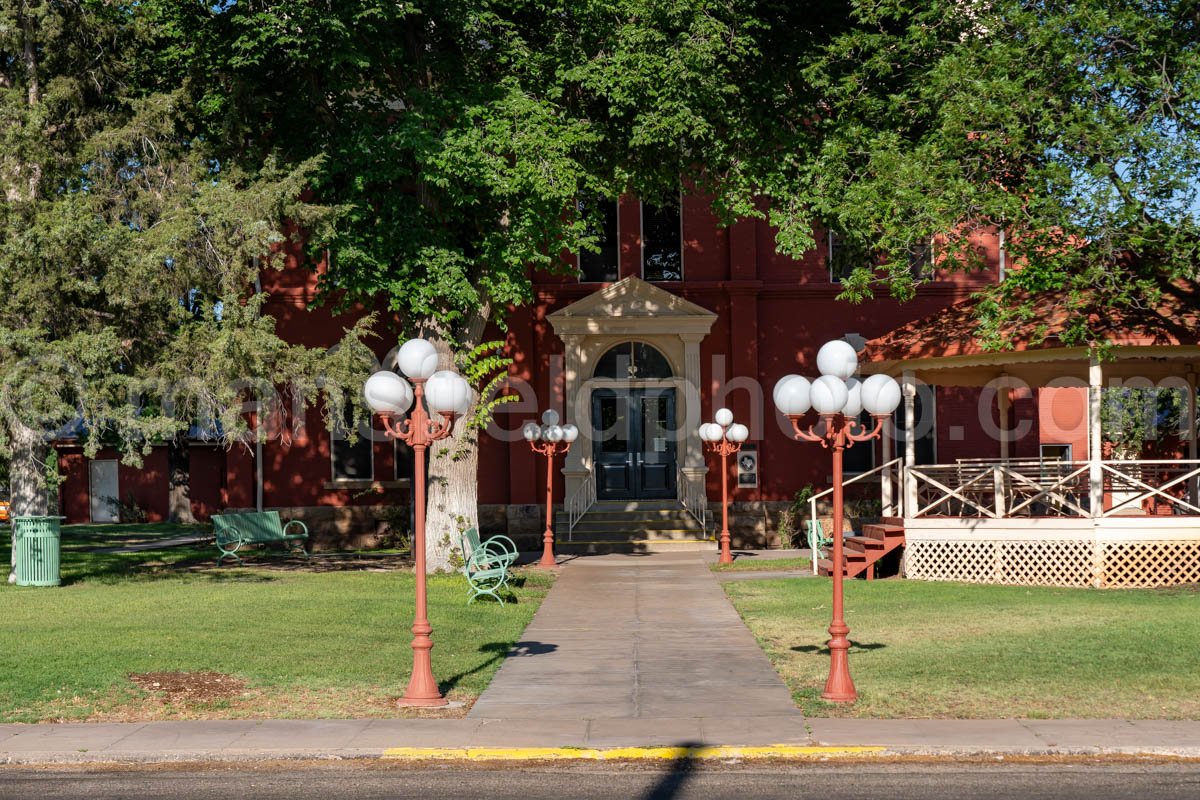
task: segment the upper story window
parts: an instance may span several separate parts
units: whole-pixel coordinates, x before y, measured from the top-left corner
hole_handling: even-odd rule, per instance
[[[368,431],[364,431],[365,425],[360,425],[356,440],[352,443],[348,440],[351,414],[347,408],[345,424],[336,426],[330,431],[331,443],[332,476],[334,481],[357,481],[373,479],[373,444]]]
[[[583,250],[578,253],[579,281],[589,283],[605,283],[618,281],[619,275],[618,252],[618,205],[616,201],[603,198],[598,198],[592,201],[579,200],[577,204],[581,213],[588,213],[594,211],[599,215],[599,230],[593,230],[599,246],[599,253]],[[589,202],[594,203],[594,208],[587,207]]]
[[[855,249],[848,246],[845,239],[830,230],[827,234],[828,246],[827,259],[830,275],[830,281],[836,284],[841,282],[844,278],[848,278],[857,266]]]
[[[681,281],[683,277],[681,216],[679,204],[656,206],[642,203],[642,239],[643,279],[647,281]]]
[[[915,280],[922,281],[932,280],[934,276],[934,268],[935,252],[933,239],[929,238],[909,248],[908,261],[910,273]]]

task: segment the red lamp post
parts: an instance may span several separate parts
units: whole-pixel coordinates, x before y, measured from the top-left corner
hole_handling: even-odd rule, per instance
[[[719,563],[728,564],[733,562],[730,547],[730,533],[728,525],[729,494],[728,489],[728,457],[740,451],[742,443],[748,439],[749,431],[745,425],[734,424],[732,412],[726,408],[721,408],[714,415],[715,423],[707,423],[701,426],[698,432],[708,451],[721,456],[722,491],[722,530],[720,536],[720,550]]]
[[[401,440],[412,448],[414,455],[414,501],[415,609],[412,630],[413,667],[407,690],[397,703],[401,706],[443,706],[448,702],[441,694],[433,674],[431,661],[432,629],[427,616],[425,541],[426,488],[425,483],[425,455],[430,444],[450,436],[455,415],[465,413],[470,401],[470,388],[464,379],[451,371],[437,371],[437,354],[433,344],[417,338],[404,343],[397,358],[397,364],[410,378],[412,385],[391,371],[377,372],[368,379],[364,391],[368,405],[381,417],[388,437]],[[396,419],[411,407],[408,418],[400,422]]]
[[[833,452],[832,617],[829,632],[830,667],[822,698],[834,702],[850,703],[856,701],[857,693],[850,674],[848,661],[849,629],[844,618],[843,583],[845,562],[842,532],[844,514],[843,491],[843,452],[855,443],[868,441],[880,436],[883,424],[900,402],[900,389],[894,379],[884,375],[875,375],[862,382],[850,377],[857,368],[857,354],[851,345],[839,339],[822,346],[817,360],[822,376],[811,383],[801,376],[789,375],[779,381],[774,390],[776,407],[791,421],[795,438],[802,441],[817,442]],[[804,427],[800,419],[812,407],[821,416],[818,424]],[[874,425],[869,431],[856,421],[864,409],[874,417]]]
[[[543,426],[530,422],[523,427],[523,436],[530,443],[533,452],[547,456],[546,501],[546,526],[543,536],[543,552],[537,566],[543,568],[555,568],[557,564],[554,554],[554,535],[552,522],[553,466],[555,455],[565,455],[569,450],[571,445],[578,437],[579,432],[577,427],[570,424],[563,426],[558,425],[559,418],[556,411],[549,409],[542,414]]]

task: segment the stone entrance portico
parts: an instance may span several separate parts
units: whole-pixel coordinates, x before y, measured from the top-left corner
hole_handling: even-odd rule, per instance
[[[677,396],[676,425],[677,453],[681,496],[686,492],[703,494],[706,471],[699,440],[695,434],[700,418],[700,344],[716,320],[716,314],[632,275],[549,315],[548,320],[565,346],[565,421],[579,426],[582,446],[572,447],[563,470],[566,499],[586,490],[593,471],[591,395],[595,388],[675,387]],[[597,362],[608,349],[627,341],[644,342],[659,351],[671,365],[672,378],[651,380],[598,378],[593,376]]]

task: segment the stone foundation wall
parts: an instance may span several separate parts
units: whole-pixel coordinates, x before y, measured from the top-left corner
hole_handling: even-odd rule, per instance
[[[402,532],[409,528],[409,509],[405,506],[359,506],[349,507],[311,506],[307,507],[282,507],[265,509],[279,512],[281,519],[285,524],[292,520],[299,520],[307,526],[309,533],[307,547],[312,551],[369,548],[392,546],[395,542],[394,526]],[[230,512],[251,512],[255,509],[229,509]]]

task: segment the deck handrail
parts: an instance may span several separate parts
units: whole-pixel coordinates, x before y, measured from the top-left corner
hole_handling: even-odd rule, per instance
[[[900,480],[903,458],[895,458],[872,469],[843,480],[843,487],[850,485],[877,474],[882,476],[884,472],[891,469],[895,470],[896,479],[893,485],[893,490],[898,492],[902,484]],[[817,501],[822,498],[833,493],[833,489],[829,488],[813,495],[809,500],[810,508],[809,519],[817,519]]]

